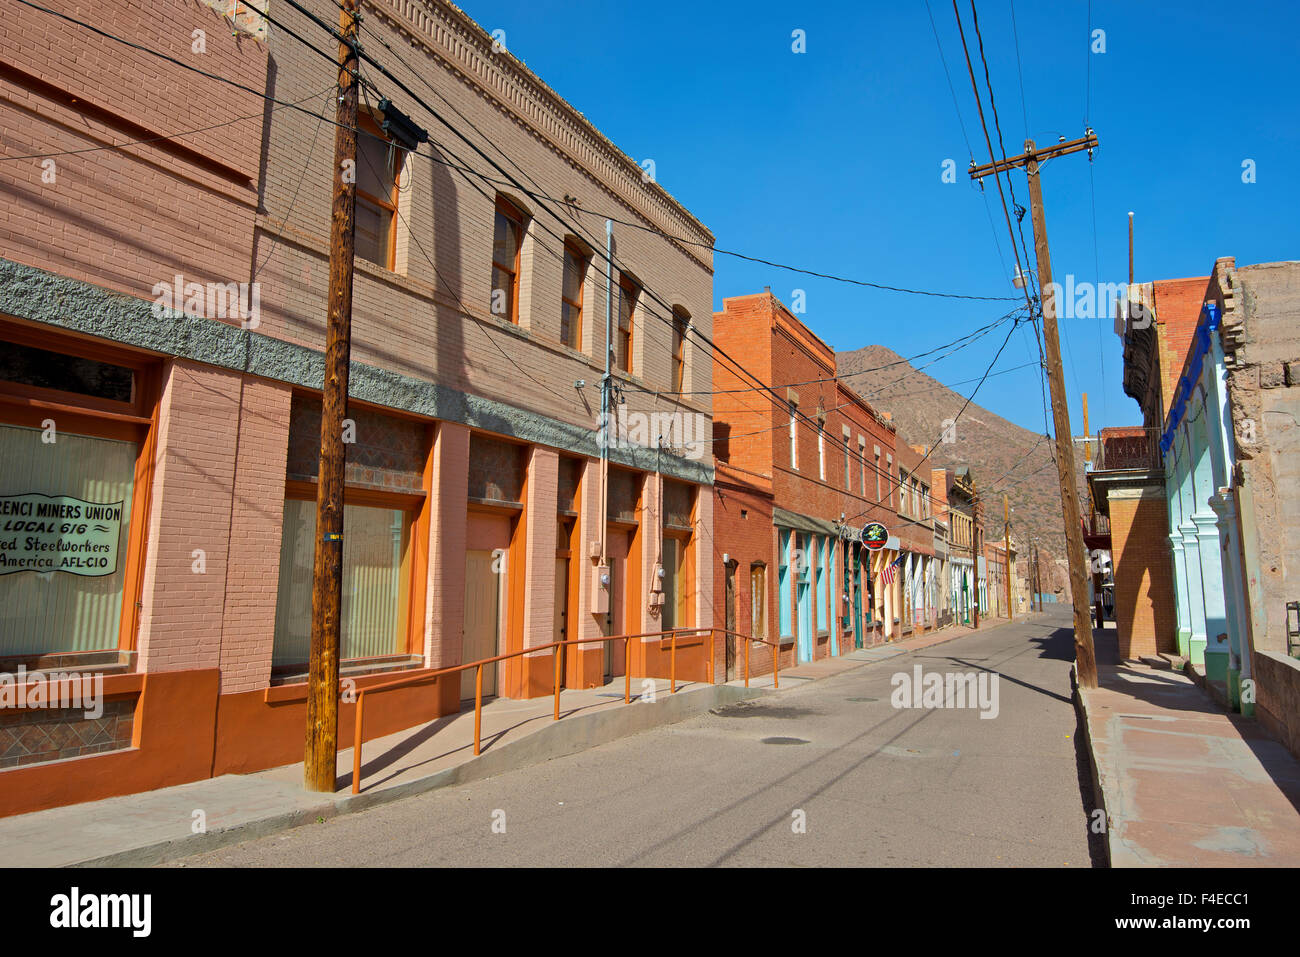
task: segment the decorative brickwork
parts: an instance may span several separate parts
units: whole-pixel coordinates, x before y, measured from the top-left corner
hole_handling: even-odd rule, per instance
[[[0,712],[0,769],[131,748],[136,700],[132,699],[104,702],[102,716],[90,718],[83,709],[7,709]]]

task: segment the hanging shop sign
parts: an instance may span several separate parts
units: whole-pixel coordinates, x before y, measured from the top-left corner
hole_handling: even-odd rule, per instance
[[[0,575],[24,571],[51,572],[58,571],[95,578],[116,573],[124,502],[98,503],[67,496],[49,496],[39,493],[0,495]]]
[[[887,529],[883,524],[876,522],[865,524],[861,532],[861,540],[871,551],[878,551],[884,548],[889,539],[889,534]]]

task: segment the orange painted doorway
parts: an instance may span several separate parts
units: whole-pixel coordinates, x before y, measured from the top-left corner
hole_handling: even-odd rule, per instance
[[[636,630],[628,625],[628,560],[632,531],[612,526],[607,530],[607,554],[610,576],[610,611],[601,618],[601,634],[608,635],[626,634]],[[603,661],[603,673],[606,681],[626,673],[625,642],[604,642]]]
[[[508,612],[509,556],[512,528],[511,516],[474,510],[469,512],[467,526],[464,622],[460,662],[465,663],[505,653],[507,646],[507,634],[510,618]],[[497,663],[483,667],[483,693],[485,697],[500,695],[504,669]],[[461,700],[474,699],[476,677],[474,668],[461,672],[460,694]]]

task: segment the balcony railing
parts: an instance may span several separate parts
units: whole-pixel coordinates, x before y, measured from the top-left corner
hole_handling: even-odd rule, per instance
[[[1107,434],[1103,429],[1097,448],[1094,470],[1101,471],[1161,469],[1162,459],[1159,446],[1160,430],[1145,428],[1117,435]]]

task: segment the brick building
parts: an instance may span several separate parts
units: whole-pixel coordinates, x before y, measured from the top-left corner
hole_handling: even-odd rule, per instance
[[[20,741],[0,719],[0,815],[293,762],[302,758],[333,168],[334,67],[284,31],[242,12],[238,37],[215,11],[170,0],[146,8],[121,0],[99,10],[121,36],[186,61],[197,29],[207,37],[202,68],[306,109],[279,106],[30,8],[15,9],[0,41],[4,156],[55,156],[0,164],[10,214],[0,223],[0,443],[0,507],[13,521],[38,508],[83,509],[94,525],[77,544],[49,531],[48,550],[83,549],[84,572],[44,571],[43,556],[5,540],[0,588],[0,667],[104,671],[109,708],[93,727],[64,712],[45,712]],[[408,88],[445,107],[450,124],[519,181],[491,166],[398,89],[370,79],[444,146],[408,150],[385,135],[382,108],[367,91],[358,135],[356,256],[347,442],[342,674],[357,687],[554,641],[714,623],[711,354],[696,341],[712,331],[712,234],[576,111],[453,5],[442,0],[366,3],[365,43]],[[367,735],[376,737],[459,709],[474,672],[376,695],[367,710]],[[644,639],[624,662],[620,642],[571,647],[562,665],[565,685],[591,687],[618,673],[667,673],[662,641]],[[488,693],[532,697],[552,690],[550,651],[512,659],[484,677]],[[272,15],[296,32],[333,46],[310,19],[278,4]],[[617,413],[598,422],[606,352],[610,353]],[[646,228],[614,224],[607,296],[605,213]],[[339,747],[352,746],[352,704],[340,706]],[[683,675],[703,671],[702,644],[678,663]],[[306,4],[327,23],[338,17],[331,2]],[[600,440],[609,445],[609,480],[602,481]],[[49,58],[48,49],[78,49],[76,58]],[[216,128],[177,138],[177,128]]]
[[[938,581],[941,572],[935,553],[930,467],[924,464],[926,448],[900,443],[896,447],[898,496],[896,526],[900,547],[901,566],[897,584],[900,634],[905,636],[937,627]]]
[[[1125,388],[1143,409],[1142,480],[1135,494],[1119,466],[1132,465],[1133,448],[1103,460],[1089,478],[1095,489],[1106,485],[1115,565],[1117,603],[1121,611],[1128,602],[1121,583],[1142,579],[1145,568],[1155,582],[1149,615],[1139,586],[1138,614],[1120,622],[1121,655],[1132,656],[1153,651],[1183,655],[1242,713],[1254,713],[1295,752],[1300,752],[1300,668],[1296,667],[1300,611],[1288,578],[1300,564],[1300,549],[1291,518],[1300,506],[1300,484],[1295,477],[1300,434],[1295,425],[1300,406],[1292,387],[1300,382],[1300,335],[1296,331],[1300,265],[1288,262],[1239,267],[1231,257],[1218,259],[1209,277],[1145,284],[1131,295],[1144,306],[1124,322]],[[1133,435],[1103,441],[1103,456],[1122,440],[1132,446]]]
[[[886,565],[898,559],[901,541],[894,533],[902,495],[897,486],[896,429],[836,377],[835,353],[770,292],[724,299],[724,309],[714,315],[714,337],[719,347],[773,391],[762,390],[723,361],[714,365],[716,458],[715,550],[725,563],[715,591],[720,623],[739,633],[761,635],[780,643],[782,665],[834,656],[897,635],[902,586],[884,587],[880,579]],[[892,532],[885,549],[872,553],[861,544],[859,532],[868,522],[881,522]],[[755,674],[771,668],[764,649],[750,649]],[[728,671],[745,653],[728,643]]]
[[[933,469],[931,473],[933,487],[943,486],[948,525],[948,586],[951,613],[955,624],[973,625],[977,597],[980,593],[974,541],[975,517],[975,485],[969,469],[959,475],[947,469]]]

